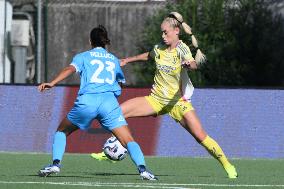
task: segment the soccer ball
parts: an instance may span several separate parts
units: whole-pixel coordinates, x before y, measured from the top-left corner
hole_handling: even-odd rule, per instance
[[[109,138],[104,145],[103,150],[106,156],[110,159],[115,161],[119,161],[124,159],[127,155],[127,149],[123,147],[119,141],[116,137],[113,136]]]

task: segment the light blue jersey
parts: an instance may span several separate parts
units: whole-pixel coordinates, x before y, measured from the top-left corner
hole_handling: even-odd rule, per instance
[[[88,51],[84,52],[76,55],[73,59],[71,64],[76,68],[76,72],[80,73],[81,79],[80,89],[78,93],[79,95],[87,93],[93,93],[114,92],[118,97],[121,93],[121,89],[118,83],[119,82],[125,83],[124,75],[121,69],[119,61],[115,56],[108,52],[104,48],[98,47]]]
[[[84,130],[89,128],[93,120],[97,119],[104,128],[110,131],[127,124],[116,97],[121,94],[121,88],[117,82],[125,82],[124,75],[121,69],[119,60],[115,56],[108,52],[103,48],[99,47],[76,55],[73,59],[71,65],[74,66],[81,77],[81,83],[77,98],[72,109],[67,115],[68,120],[73,124]]]

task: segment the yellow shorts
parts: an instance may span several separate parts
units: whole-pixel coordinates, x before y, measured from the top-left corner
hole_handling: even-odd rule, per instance
[[[180,122],[182,119],[184,114],[194,109],[191,103],[182,99],[182,98],[180,99],[174,104],[169,105],[162,102],[150,95],[149,96],[145,96],[146,99],[157,114],[158,115],[169,114],[175,121]]]

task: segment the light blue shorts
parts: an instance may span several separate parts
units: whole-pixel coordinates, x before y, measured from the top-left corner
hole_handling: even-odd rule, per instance
[[[78,96],[71,111],[67,115],[67,119],[73,124],[79,127],[80,129],[85,130],[90,127],[93,120],[97,119],[103,128],[110,131],[114,129],[122,126],[127,125],[127,123],[124,117],[116,97],[112,92],[105,92],[107,93],[89,94],[85,94]]]

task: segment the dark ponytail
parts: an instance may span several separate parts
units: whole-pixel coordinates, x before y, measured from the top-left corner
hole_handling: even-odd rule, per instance
[[[100,25],[97,27],[92,29],[92,31],[90,33],[90,41],[92,46],[95,47],[101,47],[106,48],[104,47],[107,47],[105,46],[110,44],[110,41],[108,37],[107,31],[104,26]]]

